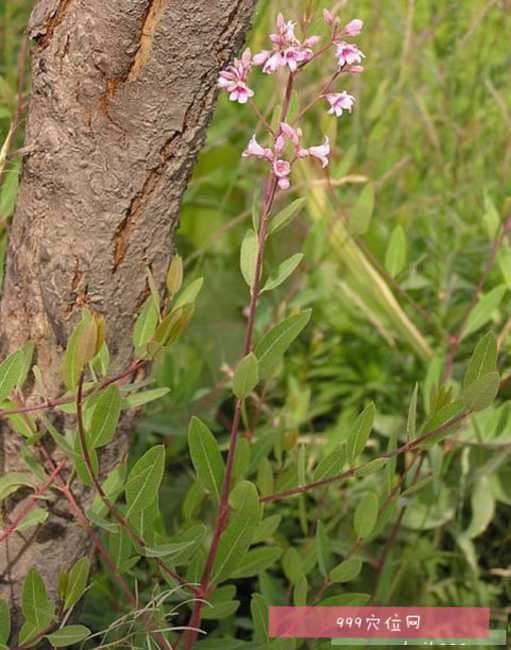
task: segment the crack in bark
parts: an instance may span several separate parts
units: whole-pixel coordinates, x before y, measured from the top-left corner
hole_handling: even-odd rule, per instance
[[[149,0],[146,10],[140,34],[139,43],[138,47],[129,68],[123,75],[116,79],[107,79],[105,91],[100,100],[100,106],[103,112],[108,115],[108,108],[111,101],[112,101],[121,85],[127,82],[134,81],[139,77],[144,66],[149,62],[150,58],[154,33],[165,6],[166,0]]]
[[[35,40],[42,49],[46,48],[49,44],[57,27],[62,23],[69,8],[73,1],[74,0],[61,0],[55,13],[49,20],[46,26],[46,30],[44,34]]]
[[[150,0],[142,28],[139,46],[125,80],[130,81],[136,80],[139,76],[142,69],[150,59],[153,37],[155,30],[165,6],[166,0]]]
[[[117,228],[114,238],[114,259],[113,272],[115,273],[120,264],[123,262],[126,256],[129,244],[129,236],[132,227],[146,203],[160,181],[164,173],[166,165],[172,156],[169,150],[172,144],[179,134],[175,132],[160,149],[160,154],[162,160],[149,174],[144,182],[142,188],[132,199],[126,215]]]

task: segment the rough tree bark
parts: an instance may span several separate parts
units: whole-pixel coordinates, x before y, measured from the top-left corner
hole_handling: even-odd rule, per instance
[[[37,345],[37,365],[42,369],[49,395],[54,396],[60,393],[62,350],[82,305],[88,305],[105,316],[114,369],[126,368],[131,356],[131,334],[134,317],[147,294],[145,267],[149,265],[158,281],[162,281],[171,257],[181,198],[215,103],[217,72],[242,44],[256,0],[40,0],[33,11],[28,31],[33,40],[32,89],[26,139],[27,153],[23,166],[20,191],[10,237],[5,280],[0,307],[0,331],[2,354],[17,350],[29,339]],[[68,516],[64,504],[59,504],[46,524],[33,535],[11,537],[0,551],[0,596],[19,606],[20,585],[30,565],[37,565],[49,589],[54,591],[58,566],[70,564],[88,551],[88,538]],[[20,467],[17,436],[4,428],[0,448],[1,471],[13,471]],[[121,444],[115,453],[125,452]]]

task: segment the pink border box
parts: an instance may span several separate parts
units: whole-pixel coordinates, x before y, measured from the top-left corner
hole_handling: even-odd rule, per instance
[[[269,637],[276,638],[412,638],[437,639],[489,639],[489,608],[453,607],[437,608],[433,607],[269,607]]]

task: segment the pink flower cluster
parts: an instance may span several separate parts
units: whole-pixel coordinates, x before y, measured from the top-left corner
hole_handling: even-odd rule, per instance
[[[289,189],[290,185],[289,176],[291,172],[292,165],[296,160],[305,158],[310,156],[320,161],[323,167],[328,166],[328,157],[330,153],[330,146],[328,137],[326,137],[323,144],[307,148],[303,148],[301,142],[303,133],[300,128],[295,129],[290,125],[284,122],[280,124],[279,133],[275,139],[273,149],[261,146],[253,135],[247,147],[241,156],[246,157],[253,157],[266,160],[271,164],[277,180],[278,187],[283,190]],[[286,145],[286,141],[290,142],[294,151],[294,156],[289,161],[282,158],[282,154]]]
[[[243,53],[241,59],[235,59],[233,65],[228,66],[226,70],[220,72],[218,83],[219,87],[230,93],[230,100],[245,104],[249,98],[254,97],[254,92],[248,87],[246,83],[252,64],[252,55],[249,47]]]
[[[321,42],[320,36],[311,36],[300,40],[295,33],[296,23],[285,20],[281,13],[277,18],[276,33],[271,34],[272,49],[262,51],[252,57],[249,47],[244,51],[240,59],[235,59],[233,64],[220,73],[218,85],[229,93],[230,100],[244,104],[255,95],[247,84],[248,75],[253,66],[262,66],[263,73],[272,74],[282,68],[288,68],[291,80],[308,63],[334,48],[337,65],[337,71],[315,100],[302,111],[301,116],[323,97],[329,105],[328,113],[340,117],[345,112],[351,113],[356,99],[346,91],[338,92],[330,92],[330,87],[340,73],[359,73],[363,71],[362,62],[365,56],[356,45],[345,40],[360,35],[364,22],[358,18],[348,22],[341,30],[340,21],[331,11],[325,9],[323,13],[324,22],[331,28],[330,42],[314,53],[313,48]],[[280,189],[288,189],[290,185],[289,178],[294,161],[311,156],[320,161],[323,168],[327,166],[330,147],[328,138],[320,145],[305,148],[301,146],[302,130],[282,121],[277,132],[269,126],[255,105],[254,109],[273,138],[273,148],[262,147],[257,141],[254,134],[242,155],[246,157],[253,157],[265,160],[271,165]],[[286,159],[283,153],[288,142],[295,152]]]
[[[277,18],[277,33],[269,35],[273,45],[273,50],[264,50],[254,56],[253,64],[263,66],[263,72],[270,74],[276,72],[279,68],[287,66],[294,73],[298,68],[299,64],[309,61],[313,56],[312,48],[320,42],[320,36],[313,36],[306,38],[302,43],[295,35],[295,23],[291,21],[285,21],[283,15],[279,14]]]

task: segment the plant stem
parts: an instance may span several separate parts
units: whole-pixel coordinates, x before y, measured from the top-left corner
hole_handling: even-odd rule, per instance
[[[331,484],[354,476],[359,472],[369,466],[371,462],[347,470],[332,477],[318,481],[302,486],[263,497],[259,501],[265,503],[272,502],[284,498],[307,492],[318,487]],[[472,411],[465,411],[452,418],[434,430],[404,444],[400,447],[392,451],[382,454],[379,458],[386,459],[391,459],[407,452],[415,450],[421,443],[425,442],[438,435],[447,431],[454,426],[460,423],[470,415]]]
[[[234,460],[238,437],[242,404],[242,400],[236,399],[234,415],[231,427],[230,440],[218,517],[212,542],[208,554],[199,589],[199,600],[197,600],[190,619],[189,626],[190,630],[185,633],[184,638],[185,650],[191,650],[199,632],[203,602],[202,598],[207,593],[214,563],[216,557],[222,534],[227,527],[229,515],[229,506],[228,502],[231,486]],[[260,289],[265,248],[268,231],[269,220],[276,192],[278,179],[272,170],[268,176],[263,201],[258,237],[258,248],[254,278],[250,291],[250,300],[247,327],[243,352],[245,356],[251,352],[257,305]],[[294,73],[290,72],[288,76],[280,119],[280,122],[285,122],[289,109],[294,79]],[[275,140],[278,134],[274,134]]]
[[[78,431],[83,459],[90,479],[94,488],[111,515],[126,531],[132,541],[143,549],[147,549],[147,546],[142,537],[135,532],[127,521],[120,513],[106,494],[94,472],[92,463],[87,443],[83,419],[83,391],[84,373],[82,372],[79,379],[76,400]],[[154,558],[159,568],[176,581],[183,587],[196,594],[195,588],[189,584],[171,569],[159,558]]]
[[[328,81],[324,85],[321,89],[318,95],[305,106],[292,121],[292,125],[294,125],[300,121],[303,116],[321,100],[328,91],[330,87],[343,71],[337,70]]]
[[[78,504],[71,489],[62,478],[60,475],[57,475],[59,484],[58,488],[68,502],[78,521],[84,528],[89,537],[108,567],[114,579],[120,587],[133,607],[137,609],[139,606],[138,600],[131,590],[127,582],[118,571],[116,566],[105,547],[100,540],[96,532],[89,522],[86,516]],[[172,650],[172,648],[161,632],[154,629],[154,625],[148,616],[144,616],[143,621],[147,631],[151,634],[160,645],[167,650]],[[55,464],[49,455],[44,449],[44,456],[48,463]]]
[[[397,539],[407,508],[409,504],[404,504],[401,508],[398,517],[384,546],[384,548],[376,564],[376,577],[372,595],[369,604],[373,604],[376,596],[385,565],[392,549]],[[412,459],[409,465],[405,470],[402,475],[399,483],[395,490],[395,492],[392,501],[397,495],[407,473],[413,466],[418,457],[416,454]],[[426,456],[422,454],[411,483],[411,487],[415,485],[419,480],[421,469]],[[389,505],[386,500],[384,506]]]
[[[65,466],[67,461],[63,459],[55,468],[44,483],[40,485],[29,499],[26,505],[16,517],[9,525],[9,526],[0,532],[0,542],[3,541],[16,531],[17,528],[37,505],[38,500],[49,488],[56,480],[60,472]]]
[[[14,409],[0,409],[0,418],[4,418],[13,415],[54,409],[56,407],[72,403],[75,399],[72,395],[71,397],[63,397],[35,404]],[[128,369],[110,378],[103,381],[99,386],[95,386],[86,391],[83,396],[86,397],[96,391],[101,390],[130,376],[145,364],[145,360],[139,360],[132,363]]]
[[[450,337],[451,345],[443,378],[444,383],[450,377],[456,356],[466,325],[471,314],[476,306],[489,276],[494,267],[497,257],[497,255],[506,235],[511,231],[511,213],[500,227],[494,240],[485,268],[474,291],[471,300],[464,313],[456,334]]]
[[[185,650],[191,650],[193,644],[197,637],[201,618],[201,611],[204,603],[201,599],[207,592],[214,563],[222,535],[228,523],[229,511],[228,501],[231,485],[235,454],[239,432],[242,400],[236,399],[234,414],[231,427],[229,447],[224,478],[223,488],[216,527],[206,562],[199,589],[199,598],[196,602],[189,624],[190,629],[184,636]],[[245,339],[243,352],[245,356],[251,352],[257,304],[260,288],[265,247],[268,231],[268,225],[277,185],[277,177],[271,172],[267,180],[258,236],[258,249],[254,279],[250,292],[250,301]]]

